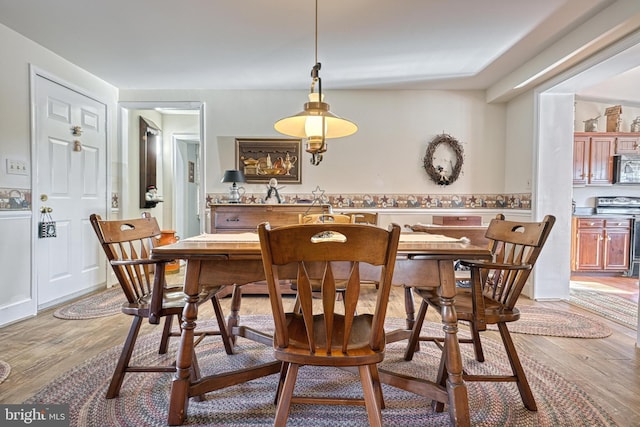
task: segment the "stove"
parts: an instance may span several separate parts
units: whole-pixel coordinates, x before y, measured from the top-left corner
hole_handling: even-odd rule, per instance
[[[640,197],[630,197],[618,196],[612,197],[596,197],[596,213],[601,214],[611,214],[634,215],[640,216]]]
[[[613,196],[609,197],[596,197],[596,214],[605,214],[628,215],[633,217],[631,234],[630,255],[630,266],[628,271],[625,275],[632,277],[638,277],[640,270],[640,197]]]

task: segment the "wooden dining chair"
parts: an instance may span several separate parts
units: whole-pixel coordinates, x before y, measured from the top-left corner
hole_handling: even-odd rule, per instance
[[[354,404],[365,402],[370,426],[381,426],[382,391],[377,366],[384,358],[385,342],[384,323],[391,286],[400,232],[400,227],[394,223],[387,229],[355,224],[321,224],[285,226],[271,229],[267,222],[258,227],[264,267],[275,326],[273,345],[275,358],[283,362],[280,384],[276,395],[277,407],[274,425],[286,425],[291,403]],[[299,368],[305,365],[358,369],[364,393],[364,399],[352,399],[334,396],[298,397],[293,394]],[[368,265],[381,266],[380,281],[374,312],[355,314],[360,292],[360,270]],[[301,311],[285,312],[278,284],[279,268],[297,266],[298,287]],[[322,265],[321,308],[313,306],[309,269]],[[336,276],[345,277],[348,282],[345,294],[344,314],[336,310]]]
[[[133,317],[131,326],[107,392],[106,397],[110,399],[118,396],[126,372],[175,372],[175,366],[131,366],[130,361],[142,322],[146,317],[151,323],[158,324],[163,317],[165,321],[159,347],[159,354],[166,354],[168,347],[169,336],[179,336],[180,332],[172,332],[172,321],[174,317],[179,320],[185,305],[185,298],[182,286],[168,287],[165,281],[165,261],[156,261],[149,259],[151,250],[161,233],[160,229],[155,218],[147,216],[135,219],[106,221],[96,214],[91,214],[90,221],[125,296],[126,300],[121,307],[121,312]],[[198,304],[211,301],[220,330],[195,331],[199,337],[196,344],[208,335],[221,335],[227,354],[233,354],[232,343],[227,333],[221,307],[215,295],[220,287],[204,286],[198,298]],[[194,351],[193,375],[196,379],[200,377]],[[163,290],[161,294],[153,292],[154,287]]]
[[[378,212],[359,212],[355,211],[353,212],[344,212],[340,213],[343,215],[352,216],[352,223],[365,224],[378,225]]]
[[[299,214],[299,223],[302,224],[333,223],[353,223],[354,219],[349,215],[337,214],[324,213],[320,214]]]
[[[315,214],[299,215],[299,224],[310,224],[333,223],[355,223],[355,217],[347,214],[337,214],[324,213],[320,214]],[[338,300],[343,299],[344,294],[346,287],[346,280],[342,279],[338,279],[336,283],[337,284]],[[321,282],[320,278],[312,278],[311,281],[312,288],[315,296],[318,296],[321,288]],[[294,305],[294,311],[300,311],[300,301],[297,293]],[[293,280],[291,283],[291,290],[297,290],[297,281]]]
[[[489,261],[477,260],[461,260],[460,264],[471,269],[471,289],[459,289],[455,297],[455,308],[458,319],[469,322],[471,331],[471,339],[458,339],[462,343],[473,343],[476,361],[483,362],[484,356],[479,333],[486,330],[488,324],[497,324],[512,370],[512,375],[471,375],[465,372],[462,377],[466,381],[501,381],[516,382],[525,407],[532,411],[536,411],[537,407],[514,344],[507,327],[507,323],[517,321],[520,317],[520,312],[515,306],[555,222],[555,216],[547,215],[541,222],[510,221],[502,219],[493,219],[489,225],[486,232],[492,254],[493,260]],[[436,288],[422,288],[418,287],[413,290],[423,299],[409,339],[405,354],[405,360],[411,360],[419,341],[433,341],[440,345],[443,339],[435,337],[421,337],[420,332],[428,307],[433,306],[439,313],[443,308]],[[444,385],[446,379],[443,358],[438,376],[439,383]],[[442,404],[437,404],[435,409],[442,410]]]

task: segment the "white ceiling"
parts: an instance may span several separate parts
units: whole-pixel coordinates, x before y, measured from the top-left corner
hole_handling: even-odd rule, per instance
[[[314,0],[113,0],[97,1],[75,0],[0,0],[0,22],[117,87],[126,89],[308,89],[310,82],[309,74],[314,62]],[[323,89],[427,88],[446,89],[486,89],[613,1],[606,0],[319,0],[318,59],[322,64]]]

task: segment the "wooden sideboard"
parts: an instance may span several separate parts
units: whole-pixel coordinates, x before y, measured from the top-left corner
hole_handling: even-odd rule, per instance
[[[263,222],[268,221],[272,227],[276,227],[285,225],[298,224],[300,214],[310,214],[331,213],[331,205],[291,204],[279,204],[275,205],[257,204],[210,204],[211,214],[211,233],[238,232],[256,231],[259,224]]]

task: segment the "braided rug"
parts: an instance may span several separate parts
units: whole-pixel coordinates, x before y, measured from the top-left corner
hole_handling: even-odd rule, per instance
[[[638,323],[638,303],[619,296],[590,290],[575,289],[571,289],[569,301],[571,303],[629,328],[636,330]]]
[[[126,374],[119,398],[108,400],[104,396],[121,348],[117,347],[85,362],[47,385],[26,403],[70,404],[70,426],[166,426],[169,394],[172,374]],[[472,426],[611,426],[616,425],[607,413],[577,385],[572,383],[550,368],[522,354],[521,358],[539,409],[536,413],[524,408],[515,383],[468,382],[468,390]],[[273,375],[209,393],[205,402],[190,401],[185,425],[208,426],[272,426],[275,410],[273,401],[279,375]],[[438,426],[449,425],[448,413],[433,413],[426,398],[383,384],[386,407],[383,411],[383,423],[390,426]],[[199,365],[205,375],[272,359],[270,347],[239,338],[237,344],[237,354],[227,356],[218,337],[206,339],[198,348]],[[357,376],[337,368],[301,367],[296,389],[297,393],[350,396],[361,396],[361,387]],[[366,410],[361,406],[336,406],[292,405],[288,426],[367,426]],[[411,363],[403,360],[404,342],[388,344],[383,367],[396,372],[433,380],[436,376],[440,353],[434,346],[424,344]],[[508,372],[508,363],[504,358],[504,351],[499,343],[486,338],[483,342],[486,360],[482,365],[474,361],[471,346],[462,345],[465,368],[471,373]],[[171,362],[171,355],[157,355],[158,333],[140,337],[134,359],[148,363]],[[240,323],[266,330],[273,323],[269,316],[244,316]],[[426,322],[425,328],[431,335],[442,330],[441,325]],[[389,329],[402,327],[403,319],[389,319]],[[171,349],[175,350],[177,340],[173,340]]]
[[[113,287],[90,295],[68,304],[56,310],[53,314],[56,318],[71,320],[78,320],[102,317],[114,315],[121,312],[120,308],[123,302],[125,302],[125,297],[119,285]]]
[[[536,335],[578,338],[604,338],[612,334],[611,329],[602,323],[592,317],[565,311],[539,307],[529,306],[516,306],[520,312],[520,320],[508,323],[508,328],[511,333],[518,333]],[[498,330],[497,325],[487,325],[487,329]]]
[[[0,360],[0,384],[6,380],[6,379],[9,375],[11,371],[11,369],[10,365],[6,362],[2,360]]]

